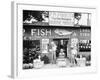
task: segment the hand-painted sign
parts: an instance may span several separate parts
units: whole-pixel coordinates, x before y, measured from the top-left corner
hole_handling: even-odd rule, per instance
[[[66,13],[62,12],[64,13],[60,12],[49,12],[49,25],[53,25],[64,26],[74,26],[74,13]]]

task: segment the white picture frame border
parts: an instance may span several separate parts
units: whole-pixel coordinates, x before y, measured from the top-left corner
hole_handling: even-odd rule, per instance
[[[63,75],[77,73],[87,73],[96,72],[97,70],[97,53],[95,53],[95,42],[93,38],[94,36],[95,38],[95,34],[93,34],[96,30],[95,28],[96,24],[96,20],[93,19],[96,19],[96,8],[92,8],[80,7],[62,6],[50,5],[39,5],[35,4],[27,3],[12,2],[12,36],[11,34],[12,38],[12,52],[11,56],[12,60],[10,61],[12,61],[11,68],[11,76],[14,78],[19,78],[34,77],[51,76],[59,75]],[[91,35],[92,48],[91,55],[92,59],[91,62],[92,62],[90,67],[82,67],[68,68],[46,69],[37,69],[39,70],[35,69],[23,70],[22,67],[22,39],[23,41],[22,36],[23,34],[22,33],[23,29],[22,31],[23,26],[21,25],[23,25],[22,18],[23,18],[22,13],[23,9],[26,10],[39,10],[50,11],[54,11],[71,12],[83,12],[90,13],[92,14],[91,23],[91,31],[92,37]]]

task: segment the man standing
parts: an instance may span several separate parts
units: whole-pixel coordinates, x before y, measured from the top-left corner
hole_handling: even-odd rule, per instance
[[[56,62],[56,50],[57,46],[56,45],[52,40],[51,45],[51,49],[52,59],[52,63],[55,64]]]
[[[72,38],[71,39],[71,63],[75,64],[75,58],[78,52],[78,38],[76,36],[78,35],[74,32],[72,36],[74,37]]]

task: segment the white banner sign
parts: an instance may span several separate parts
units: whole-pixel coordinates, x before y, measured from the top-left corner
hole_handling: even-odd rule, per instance
[[[74,26],[74,13],[70,13],[56,12],[49,12],[49,24],[51,25],[55,25],[58,26],[56,25],[61,26]]]

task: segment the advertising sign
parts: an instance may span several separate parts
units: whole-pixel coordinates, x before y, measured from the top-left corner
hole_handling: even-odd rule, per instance
[[[49,24],[51,25],[64,26],[74,26],[74,13],[70,13],[58,12],[49,12]]]

